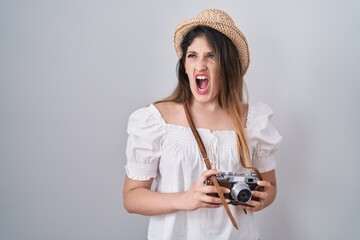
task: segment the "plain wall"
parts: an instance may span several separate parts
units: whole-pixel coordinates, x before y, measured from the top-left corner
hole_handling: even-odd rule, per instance
[[[148,217],[129,214],[122,207],[122,188],[124,176],[127,119],[130,113],[168,95],[176,84],[176,56],[172,41],[175,27],[183,19],[192,17],[205,8],[217,8],[227,11],[248,38],[252,62],[246,77],[250,103],[262,101],[269,104],[275,112],[272,121],[284,138],[277,156],[278,195],[274,204],[257,214],[263,240],[344,239],[360,239],[360,178],[359,137],[360,25],[360,2],[356,0],[335,1],[331,0],[257,1],[250,0],[158,1],[82,1],[78,0],[52,1],[0,0],[0,240],[146,239]]]

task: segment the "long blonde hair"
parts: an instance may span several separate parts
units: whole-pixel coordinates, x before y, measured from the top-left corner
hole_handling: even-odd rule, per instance
[[[197,26],[185,36],[181,46],[183,54],[177,65],[178,80],[178,84],[172,94],[159,102],[169,101],[182,104],[191,102],[192,96],[189,80],[187,75],[185,72],[185,55],[189,46],[196,37],[201,36],[205,36],[214,50],[218,61],[221,76],[220,89],[218,100],[219,105],[226,111],[230,118],[237,136],[237,146],[240,163],[246,168],[251,166],[249,150],[245,128],[247,110],[245,98],[245,86],[241,69],[241,63],[236,48],[229,38],[224,35],[220,32],[212,28],[205,26]]]

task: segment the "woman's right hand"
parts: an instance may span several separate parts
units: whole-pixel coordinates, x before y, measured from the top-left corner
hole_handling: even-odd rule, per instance
[[[126,176],[125,179],[123,191],[123,202],[126,210],[131,213],[135,213],[149,216],[153,216],[171,213],[178,211],[188,211],[195,210],[199,208],[215,208],[220,207],[222,203],[219,197],[206,195],[210,193],[217,193],[216,188],[211,185],[204,186],[204,181],[210,176],[218,173],[221,171],[212,169],[203,172],[190,189],[184,192],[173,192],[165,193],[153,191],[151,187],[153,179],[145,180],[144,181],[131,179]],[[221,186],[222,193],[228,193],[230,190]]]
[[[204,185],[204,181],[209,177],[218,173],[222,171],[216,169],[212,169],[204,171],[194,184],[193,184],[191,188],[182,194],[181,198],[179,200],[181,210],[185,210],[190,211],[195,210],[199,208],[219,208],[222,204],[220,197],[209,196],[208,193],[217,193],[215,186],[211,185]],[[227,188],[221,187],[222,193],[228,193],[231,191]],[[226,199],[227,202],[230,202],[230,199]]]

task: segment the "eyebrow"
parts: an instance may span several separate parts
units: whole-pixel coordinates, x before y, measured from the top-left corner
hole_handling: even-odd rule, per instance
[[[208,51],[210,52],[206,52],[205,55],[210,54],[215,54],[215,51]],[[187,51],[186,54],[193,53],[198,54],[198,52],[194,51]]]

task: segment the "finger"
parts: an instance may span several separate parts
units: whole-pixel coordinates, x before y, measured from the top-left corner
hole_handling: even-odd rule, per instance
[[[254,206],[251,205],[249,201],[247,204],[248,205],[243,205],[241,204],[236,206],[247,211],[253,211],[254,210]]]
[[[208,194],[209,193],[218,193],[216,187],[213,185],[206,185],[199,188],[199,190],[200,192]],[[227,194],[230,193],[230,189],[229,189],[225,187],[220,187],[220,189],[223,194]]]
[[[221,172],[221,170],[217,169],[209,169],[211,170],[207,170],[202,173],[202,176],[206,177],[206,178]]]
[[[247,211],[252,212],[256,212],[262,210],[264,206],[262,202],[256,201],[250,200],[252,201],[247,202],[246,205],[239,205],[239,207],[246,210]]]
[[[209,177],[213,175],[215,175],[220,172],[221,172],[221,170],[215,169],[209,169],[211,170],[207,170],[202,173],[196,182],[196,183],[198,186],[203,185],[204,181]]]
[[[252,208],[252,211],[259,211],[263,209],[263,205],[264,206],[262,201],[253,201],[253,205],[251,205],[255,207]]]
[[[220,187],[221,190],[224,194],[228,194],[232,191],[228,188],[224,187]],[[216,190],[216,189],[215,188],[215,190]]]
[[[204,195],[202,198],[202,200],[203,202],[213,204],[220,205],[222,204],[222,200],[218,197],[211,196],[207,195]],[[229,199],[225,199],[225,200],[228,204],[230,201]]]
[[[271,183],[267,181],[259,181],[258,180],[257,185],[262,186],[267,188],[271,187]]]
[[[250,192],[252,193],[252,196],[260,199],[266,199],[268,197],[268,193],[266,192],[254,191]]]

